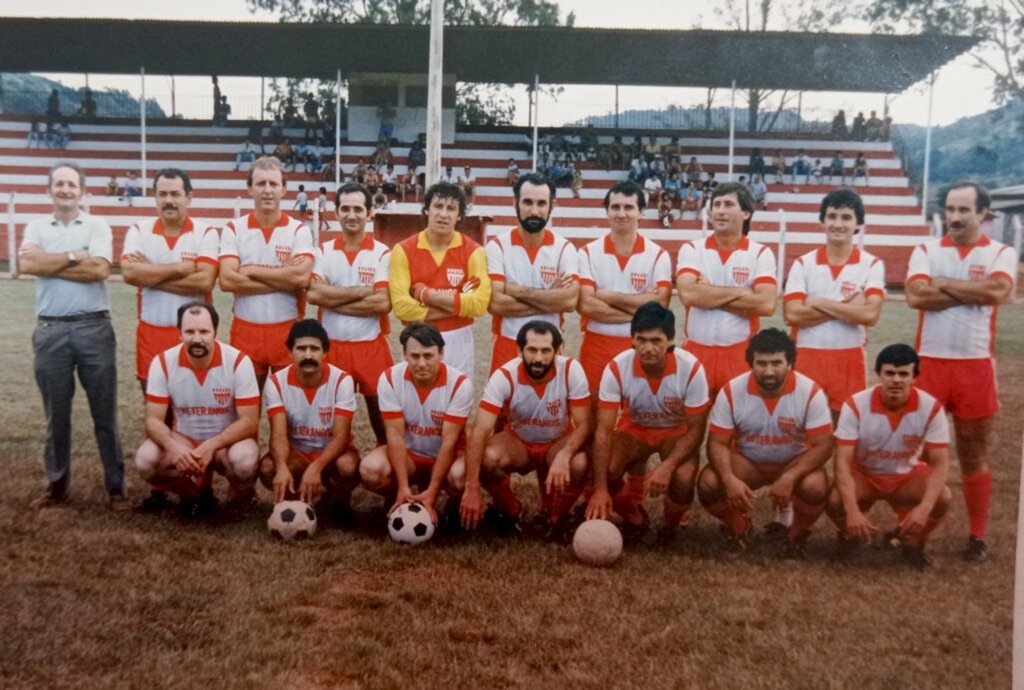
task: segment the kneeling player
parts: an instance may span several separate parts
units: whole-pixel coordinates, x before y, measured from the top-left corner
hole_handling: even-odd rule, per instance
[[[138,449],[135,461],[141,476],[153,486],[179,494],[181,513],[191,518],[211,513],[217,507],[212,490],[212,472],[225,474],[229,483],[228,503],[230,507],[242,507],[252,501],[258,454],[256,438],[259,420],[259,392],[251,360],[238,350],[215,339],[219,316],[212,305],[198,301],[184,304],[178,309],[177,320],[183,343],[156,356],[151,363],[147,379],[146,439]],[[174,411],[174,429],[169,428],[165,421],[169,406]]]
[[[565,515],[580,495],[586,471],[586,456],[581,450],[590,432],[590,393],[582,366],[574,359],[557,355],[564,341],[558,327],[546,321],[532,320],[520,327],[516,340],[520,355],[495,371],[486,386],[468,442],[465,465],[465,489],[461,507],[462,524],[470,530],[475,527],[483,511],[481,484],[493,495],[495,506],[487,512],[501,530],[512,531],[522,512],[522,505],[510,489],[509,472],[525,474],[535,469],[545,488],[549,523],[556,532]],[[492,436],[497,420],[503,411],[507,414],[509,425],[505,430]]]
[[[473,402],[472,384],[466,376],[443,362],[445,341],[437,327],[432,324],[414,322],[406,327],[400,335],[404,361],[384,371],[378,382],[379,402],[388,443],[375,449],[362,458],[359,469],[363,484],[367,489],[396,498],[389,512],[403,503],[420,502],[426,505],[436,523],[435,505],[439,492],[447,480],[448,494],[458,496],[456,475],[465,471],[462,462],[455,466],[456,455],[461,455],[460,443],[465,439],[463,433]],[[458,502],[449,501],[448,512],[452,520],[458,520]],[[412,485],[421,490],[413,494]]]
[[[951,497],[946,481],[948,469],[948,424],[941,403],[913,385],[919,371],[919,357],[909,345],[898,344],[885,347],[877,356],[875,368],[880,384],[853,395],[843,406],[836,433],[835,483],[830,492],[827,511],[840,530],[840,546],[844,551],[858,541],[868,541],[875,528],[864,513],[878,500],[885,500],[897,514],[904,555],[913,566],[922,569],[932,564],[924,549],[924,542],[946,513]]]
[[[293,364],[272,374],[264,388],[264,403],[270,423],[270,452],[260,460],[259,477],[264,486],[273,490],[275,503],[294,497],[312,505],[324,494],[338,518],[349,515],[349,498],[358,481],[358,456],[351,442],[351,422],[356,408],[353,378],[342,370],[327,363],[325,358],[330,348],[330,340],[324,327],[313,318],[294,323],[286,342]]]
[[[746,350],[746,359],[752,372],[735,377],[719,392],[711,412],[708,454],[710,465],[700,473],[698,491],[702,505],[732,530],[735,547],[743,549],[750,530],[754,490],[769,484],[771,496],[777,507],[793,502],[794,520],[787,533],[787,554],[801,556],[810,527],[824,510],[827,491],[827,477],[822,467],[831,454],[833,447],[831,418],[825,393],[812,380],[793,370],[796,357],[795,344],[786,334],[770,327],[753,336]]]
[[[594,441],[594,493],[589,501],[587,517],[606,519],[613,507],[633,532],[645,532],[649,520],[644,509],[622,495],[624,474],[645,475],[648,458],[656,452],[663,462],[646,477],[645,493],[655,497],[664,494],[665,522],[662,539],[671,539],[692,502],[709,396],[703,368],[691,353],[671,346],[675,333],[675,316],[658,302],[649,302],[638,308],[631,321],[632,348],[615,357],[605,369],[601,380],[597,425]]]

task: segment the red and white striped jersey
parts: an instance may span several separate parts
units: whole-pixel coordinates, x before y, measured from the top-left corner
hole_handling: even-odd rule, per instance
[[[936,311],[920,311],[916,348],[919,355],[950,359],[981,359],[994,356],[995,329],[998,307],[994,305],[972,305],[962,304]],[[906,284],[918,279],[948,278],[963,281],[981,281],[997,276],[1005,276],[1012,284],[1016,280],[1018,261],[1011,248],[982,234],[978,243],[970,247],[958,247],[948,236],[917,246],[911,254]]]
[[[769,248],[744,236],[736,249],[728,250],[720,248],[715,235],[711,234],[706,238],[685,243],[680,247],[677,263],[676,274],[691,273],[715,286],[752,288],[763,283],[776,284],[776,258]],[[723,309],[708,309],[692,307],[687,310],[686,333],[688,339],[700,344],[710,346],[727,346],[745,342],[760,329],[759,316],[746,317],[733,314]]]
[[[710,433],[734,437],[738,452],[751,462],[767,464],[786,464],[807,448],[807,436],[832,433],[832,427],[827,398],[819,386],[806,376],[794,371],[787,376],[778,398],[763,398],[752,372],[733,378],[718,394],[710,416]]]
[[[313,274],[325,280],[329,285],[337,287],[354,287],[365,286],[379,288],[388,287],[390,267],[390,248],[367,234],[358,250],[350,253],[345,251],[342,236],[323,243],[315,252]],[[331,340],[351,342],[372,341],[388,329],[388,315],[366,316],[351,316],[329,309],[320,308],[319,317]]]
[[[295,366],[291,365],[271,375],[264,386],[263,401],[269,418],[277,414],[286,414],[289,447],[307,453],[319,453],[332,439],[335,415],[352,418],[356,407],[353,377],[338,368],[325,363],[320,384],[315,388],[303,388],[298,380]]]
[[[299,256],[314,257],[314,247],[311,233],[308,227],[282,212],[277,225],[271,228],[261,228],[253,214],[229,221],[221,233],[220,259],[237,258],[241,266],[256,265],[267,267],[279,267],[287,265],[290,260]],[[251,323],[262,324],[280,323],[300,318],[299,299],[295,292],[280,291],[262,295],[236,295],[233,310],[235,316]]]
[[[217,231],[213,228],[187,217],[178,237],[166,235],[162,220],[158,218],[153,221],[139,221],[126,232],[122,257],[134,253],[142,253],[151,264],[171,264],[187,261],[204,262],[217,267],[220,241]],[[150,325],[160,327],[174,327],[177,323],[177,311],[180,306],[197,298],[206,298],[209,302],[210,296],[198,293],[192,296],[179,295],[156,287],[144,287],[139,289],[138,315],[140,320]]]
[[[463,425],[467,422],[473,403],[473,392],[471,382],[464,374],[442,363],[433,387],[423,389],[417,388],[405,362],[400,362],[382,373],[378,383],[378,401],[383,419],[403,419],[405,424],[405,437],[407,450],[424,458],[435,458],[441,449],[443,421]]]
[[[260,401],[259,389],[251,360],[237,349],[215,340],[210,368],[197,370],[192,368],[183,345],[178,345],[163,352],[152,360],[148,374],[146,397],[149,402],[171,405],[174,415],[174,430],[197,442],[201,442],[218,434],[238,419],[237,408],[243,406],[258,405]]]
[[[528,377],[522,358],[512,359],[494,372],[486,385],[480,403],[481,408],[498,415],[504,410],[508,413],[512,432],[525,443],[549,443],[565,435],[571,428],[571,418],[570,407],[590,405],[590,394],[587,380],[582,367],[575,359],[557,355],[551,370],[544,380],[537,382]]]
[[[682,425],[686,415],[700,414],[710,406],[709,391],[703,368],[695,356],[681,348],[675,348],[666,354],[665,367],[660,379],[647,378],[634,349],[629,349],[616,356],[604,369],[600,385],[599,406],[605,409],[620,409],[638,427],[663,429]]]
[[[909,473],[919,462],[925,448],[943,448],[949,445],[948,421],[941,404],[925,391],[913,387],[903,409],[896,413],[889,412],[883,405],[880,386],[876,385],[854,395],[843,404],[835,434],[837,445],[856,446],[854,461],[864,472],[879,475],[900,475]]]

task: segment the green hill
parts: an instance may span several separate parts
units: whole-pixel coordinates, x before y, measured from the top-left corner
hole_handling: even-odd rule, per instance
[[[57,89],[60,99],[62,116],[75,116],[84,96],[84,89],[75,89],[38,75],[17,73],[0,73],[0,113],[15,114],[43,114],[46,110],[48,97],[53,89]],[[93,90],[93,100],[97,103],[97,117],[132,118],[139,118],[139,101],[125,90]],[[155,99],[147,99],[147,117],[163,119],[166,115]]]

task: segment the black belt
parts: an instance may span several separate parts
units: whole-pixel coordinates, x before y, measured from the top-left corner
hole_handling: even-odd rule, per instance
[[[37,317],[39,321],[50,322],[74,322],[92,320],[105,319],[109,318],[109,311],[100,311],[64,316],[50,316],[40,315]]]

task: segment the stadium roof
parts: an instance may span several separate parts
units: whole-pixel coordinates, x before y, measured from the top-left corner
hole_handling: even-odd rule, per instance
[[[502,83],[532,83],[536,72],[543,83],[711,87],[728,87],[734,78],[738,87],[816,91],[900,92],[975,45],[976,38],[959,36],[914,36],[785,32],[627,30],[556,27],[445,27],[444,70],[463,82]],[[142,66],[151,74],[333,78],[340,67],[343,75],[355,72],[424,73],[428,68],[429,28],[424,26],[87,19],[0,18],[0,72],[41,72],[132,73]]]

